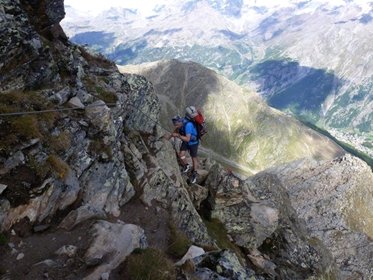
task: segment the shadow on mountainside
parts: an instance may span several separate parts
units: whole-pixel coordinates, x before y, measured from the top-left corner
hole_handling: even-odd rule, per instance
[[[342,80],[333,74],[322,69],[317,69],[299,65],[299,63],[294,61],[280,60],[268,60],[254,66],[251,70],[251,79],[260,85],[259,90],[267,98],[269,105],[279,109],[283,109],[291,107],[295,112],[306,111],[318,112],[321,108],[322,104],[329,95],[338,91],[342,84]]]
[[[114,33],[105,32],[101,31],[89,31],[91,32],[87,32],[79,33],[72,37],[71,40],[74,43],[83,45],[87,44],[94,47],[99,47],[98,51],[99,50],[104,52],[106,48],[108,48],[114,44],[115,37]]]

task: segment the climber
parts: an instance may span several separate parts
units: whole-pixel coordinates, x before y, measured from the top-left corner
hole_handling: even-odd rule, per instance
[[[187,173],[191,170],[190,182],[195,183],[197,179],[197,175],[198,161],[197,155],[199,143],[197,136],[197,132],[196,127],[193,121],[194,113],[195,110],[193,106],[191,106],[186,109],[186,114],[184,119],[179,116],[172,117],[172,121],[175,128],[174,132],[170,135],[169,135],[168,139],[172,138],[172,137],[181,139],[182,143],[178,155],[180,162],[183,167],[183,173]],[[187,162],[185,153],[186,153],[187,149],[192,159],[192,166]]]

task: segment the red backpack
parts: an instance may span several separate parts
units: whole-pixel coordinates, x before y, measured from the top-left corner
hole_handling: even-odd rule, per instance
[[[198,108],[197,113],[198,111],[198,115],[193,118],[193,120],[196,125],[197,131],[197,135],[198,139],[200,139],[207,133],[207,129],[204,116],[203,115],[202,113]]]

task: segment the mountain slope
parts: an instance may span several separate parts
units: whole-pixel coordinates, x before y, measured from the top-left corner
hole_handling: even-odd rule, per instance
[[[209,128],[209,132],[203,140],[203,144],[214,151],[239,163],[248,166],[256,171],[304,157],[312,157],[316,159],[330,159],[343,153],[342,149],[325,137],[306,127],[292,118],[266,105],[257,94],[239,86],[213,71],[195,63],[185,63],[175,60],[170,60],[138,65],[123,66],[119,67],[122,72],[130,72],[143,75],[153,83],[156,92],[162,104],[161,119],[163,125],[169,127],[171,117],[176,114],[183,115],[185,106],[192,105],[200,107],[206,116]]]
[[[159,126],[160,105],[152,84],[142,76],[131,74],[120,74],[114,63],[69,42],[59,24],[63,14],[63,0],[18,1],[0,0],[0,59],[0,114],[0,256],[0,279],[138,279],[214,279],[229,280],[312,279],[340,279],[369,278],[373,274],[370,255],[372,251],[371,229],[372,189],[373,174],[367,165],[355,158],[348,156],[325,162],[301,161],[245,179],[208,158],[201,158],[197,184],[187,185],[185,174],[181,174],[173,147]],[[244,91],[216,77],[215,73],[195,65],[184,65],[185,70],[176,63],[174,71],[193,80],[184,86],[198,85],[199,77],[210,78],[210,91],[218,87]],[[262,108],[257,96],[248,93],[238,99],[258,107],[261,115],[270,116],[274,113]],[[183,264],[179,259],[187,252],[193,256]],[[237,16],[236,10],[227,5],[227,13]],[[182,79],[168,82],[171,89]],[[313,225],[317,225],[317,231],[310,234]]]

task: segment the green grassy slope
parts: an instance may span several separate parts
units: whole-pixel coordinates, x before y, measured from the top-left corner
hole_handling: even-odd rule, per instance
[[[312,130],[293,118],[267,106],[258,95],[236,84],[208,69],[196,63],[183,63],[175,60],[150,63],[137,66],[121,67],[121,71],[141,74],[151,81],[162,103],[161,120],[164,126],[171,128],[170,118],[176,114],[183,115],[185,106],[192,105],[200,107],[206,116],[209,132],[203,140],[203,145],[221,155],[242,165],[247,166],[255,172],[283,163],[306,157],[310,157],[320,160],[333,158],[344,152],[341,148],[327,138]]]

